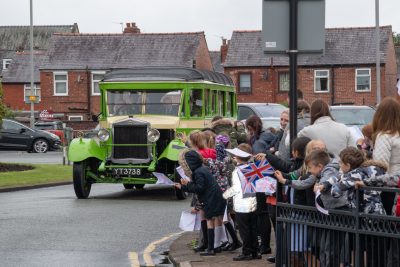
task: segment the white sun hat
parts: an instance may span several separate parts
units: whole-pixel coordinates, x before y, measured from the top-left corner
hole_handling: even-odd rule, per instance
[[[235,156],[237,156],[241,158],[247,158],[252,156],[252,155],[248,153],[237,148],[233,148],[235,149],[225,149],[227,152]]]

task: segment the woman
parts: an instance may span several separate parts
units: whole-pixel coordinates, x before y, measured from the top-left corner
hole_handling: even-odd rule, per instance
[[[191,182],[185,179],[181,179],[181,184],[178,183],[174,186],[184,191],[197,194],[199,201],[204,205],[203,209],[205,217],[207,221],[207,226],[208,246],[206,251],[199,254],[203,256],[208,256],[215,255],[214,246],[214,228],[218,219],[224,215],[226,203],[222,196],[222,191],[207,167],[203,166],[203,158],[197,151],[191,150],[183,150],[179,156],[179,163],[188,177],[191,177]]]
[[[298,133],[298,137],[306,136],[312,140],[322,140],[326,144],[328,151],[338,158],[340,151],[341,151],[348,146],[356,146],[356,142],[347,126],[341,123],[335,122],[331,116],[328,104],[322,100],[318,99],[313,102],[311,106],[311,125],[306,127]]]

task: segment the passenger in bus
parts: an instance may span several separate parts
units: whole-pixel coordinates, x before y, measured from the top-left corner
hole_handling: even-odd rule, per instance
[[[136,94],[126,91],[121,94],[119,104],[114,105],[114,114],[119,115],[124,115],[137,114],[138,112],[138,106],[136,105],[137,97],[135,97]]]
[[[202,116],[202,94],[201,90],[192,90],[191,93],[189,101],[190,103],[190,116],[193,117],[198,117]]]

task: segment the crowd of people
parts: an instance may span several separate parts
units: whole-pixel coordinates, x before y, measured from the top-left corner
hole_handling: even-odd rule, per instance
[[[249,117],[244,124],[220,117],[213,118],[211,127],[194,131],[188,136],[187,144],[188,148],[180,153],[179,164],[191,180],[182,179],[175,186],[184,191],[193,193],[192,211],[202,217],[199,241],[194,250],[204,256],[210,256],[223,251],[234,251],[242,247],[241,253],[233,258],[234,262],[261,259],[263,254],[271,254],[271,230],[276,227],[276,194],[281,194],[281,198],[292,204],[308,206],[315,206],[315,201],[326,210],[338,209],[350,211],[358,207],[355,201],[356,190],[365,186],[400,187],[400,103],[393,98],[385,98],[378,106],[372,122],[362,129],[364,137],[356,141],[350,131],[345,125],[337,122],[332,118],[328,104],[321,100],[316,100],[310,105],[304,100],[298,101],[298,134],[296,139],[290,142],[289,137],[289,114],[287,110],[281,112],[280,129],[264,129],[260,118],[254,115]],[[294,262],[294,266],[307,266],[307,262],[314,258],[320,266],[334,266],[331,261],[334,242],[344,242],[346,236],[340,236],[333,241],[329,230],[316,232],[312,229],[297,228],[294,224],[291,236],[302,230],[307,238],[299,244],[292,244],[291,251],[299,251]],[[261,191],[250,195],[243,194],[242,187],[243,176],[242,167],[251,162],[266,159],[275,171],[273,177],[286,188],[270,196]],[[400,216],[400,198],[393,193],[386,193],[370,189],[362,195],[361,212],[371,214]],[[399,266],[399,240],[393,240],[386,248],[392,255],[387,261],[387,266]],[[348,264],[339,251],[336,252],[342,266]],[[318,253],[312,253],[306,248],[311,246],[318,247]],[[267,261],[275,262],[275,256],[268,256]],[[369,266],[378,266],[372,262],[369,262]],[[241,238],[237,237],[236,227]],[[371,248],[366,248],[367,254]]]

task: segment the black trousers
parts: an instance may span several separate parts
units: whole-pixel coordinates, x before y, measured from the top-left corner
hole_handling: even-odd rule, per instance
[[[257,229],[257,216],[255,212],[250,212],[252,213],[236,213],[236,219],[239,231],[240,236],[243,242],[242,253],[245,255],[256,254],[258,250]]]

